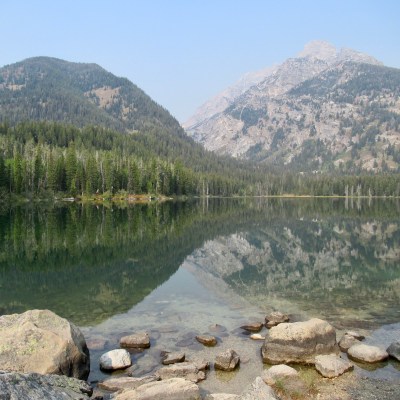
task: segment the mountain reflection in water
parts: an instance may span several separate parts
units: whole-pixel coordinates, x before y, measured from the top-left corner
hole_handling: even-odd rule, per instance
[[[122,207],[69,204],[45,207],[31,206],[17,207],[0,210],[0,314],[8,314],[34,308],[48,308],[82,326],[95,325],[117,314],[126,312],[174,274],[185,260],[195,267],[193,273],[205,282],[209,279],[224,281],[234,293],[263,309],[278,308],[284,311],[319,316],[346,326],[370,327],[399,321],[400,287],[400,221],[399,202],[387,200],[361,201],[350,205],[343,199],[332,200],[322,199],[210,199]]]

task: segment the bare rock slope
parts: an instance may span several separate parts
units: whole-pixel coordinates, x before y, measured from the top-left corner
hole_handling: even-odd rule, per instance
[[[244,89],[239,83],[234,90],[228,90],[229,96],[222,93],[204,105],[184,126],[189,135],[214,152],[283,166],[287,165],[296,170],[320,170],[330,168],[373,170],[398,170],[400,160],[400,70],[386,67],[371,56],[349,49],[338,50],[327,42],[316,41],[308,44],[298,55],[271,69],[266,70],[262,80],[253,80],[249,87]]]

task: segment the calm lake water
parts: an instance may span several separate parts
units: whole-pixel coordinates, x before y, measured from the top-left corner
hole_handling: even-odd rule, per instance
[[[160,351],[184,350],[188,358],[214,360],[216,353],[233,346],[239,353],[242,361],[239,371],[232,373],[209,372],[208,377],[200,386],[206,391],[221,391],[229,380],[229,391],[238,392],[261,372],[260,342],[250,340],[239,327],[249,321],[260,321],[272,310],[287,311],[295,321],[317,316],[331,322],[339,332],[350,328],[359,330],[370,336],[369,341],[385,347],[400,334],[400,202],[395,200],[352,201],[317,199],[212,199],[119,207],[71,204],[50,206],[29,206],[0,209],[0,314],[9,314],[35,308],[47,308],[74,322],[82,329],[91,350],[92,368],[90,380],[94,381],[108,377],[98,369],[98,359],[103,352],[117,347],[121,336],[137,331],[149,331],[152,343],[151,349],[133,355],[134,365],[128,370],[135,376],[154,371],[160,364]],[[356,367],[357,373],[400,378],[399,363],[387,362],[370,372]],[[220,339],[217,348],[205,348],[193,340],[194,334],[215,334]]]

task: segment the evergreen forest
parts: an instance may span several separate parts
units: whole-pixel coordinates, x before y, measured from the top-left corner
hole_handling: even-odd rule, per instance
[[[203,151],[208,158],[194,152],[188,156],[185,152],[168,157],[161,155],[161,148],[147,146],[145,141],[157,143],[156,138],[149,133],[145,135],[134,134],[126,135],[105,128],[90,126],[82,128],[55,122],[27,122],[11,127],[6,123],[0,124],[0,197],[5,198],[11,194],[30,196],[50,196],[57,195],[76,197],[100,194],[104,197],[123,196],[130,194],[147,194],[157,196],[253,196],[303,195],[324,196],[400,196],[400,174],[329,175],[307,175],[269,169],[261,166],[254,167],[249,163],[229,160],[225,163],[210,153]]]

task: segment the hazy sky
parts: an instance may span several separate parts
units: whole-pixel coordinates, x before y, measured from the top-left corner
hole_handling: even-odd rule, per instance
[[[389,66],[400,68],[400,0],[394,0],[233,0],[0,0],[0,67],[34,56],[50,56],[77,62],[94,62],[118,76],[127,77],[181,121],[187,119],[203,102],[236,81],[245,73],[279,63],[299,52],[307,42],[317,39],[328,41],[338,47],[349,47],[374,56]]]

